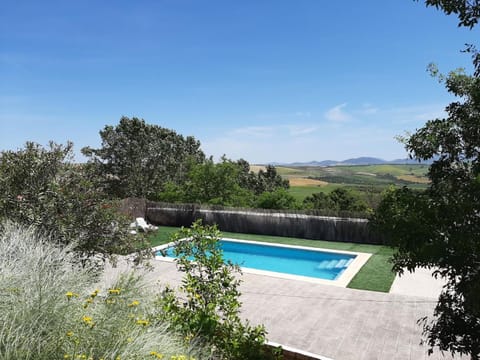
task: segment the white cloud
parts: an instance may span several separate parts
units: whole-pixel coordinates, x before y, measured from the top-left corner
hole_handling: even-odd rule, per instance
[[[325,118],[330,121],[333,122],[345,122],[349,121],[353,118],[350,114],[343,110],[346,106],[348,104],[344,103],[343,103],[332,108],[325,112]]]

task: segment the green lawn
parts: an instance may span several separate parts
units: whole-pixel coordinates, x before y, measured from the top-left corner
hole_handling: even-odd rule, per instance
[[[290,186],[288,192],[296,199],[301,202],[308,196],[310,196],[315,193],[319,193],[322,192],[327,194],[335,189],[344,186],[340,184],[328,184],[323,186]]]
[[[372,255],[368,261],[346,287],[358,289],[384,292],[388,292],[396,275],[391,270],[392,265],[388,261],[394,250],[386,246],[335,242],[284,237],[222,232],[225,237],[274,243],[307,246],[318,248],[353,251],[371,253]],[[150,236],[152,246],[157,246],[169,242],[170,236],[180,228],[160,226],[157,232]]]

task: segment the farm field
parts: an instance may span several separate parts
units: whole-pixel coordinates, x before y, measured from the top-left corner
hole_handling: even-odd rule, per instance
[[[362,193],[380,193],[387,187],[391,185],[400,187],[405,186],[421,189],[425,188],[428,183],[427,173],[428,169],[428,165],[418,164],[397,165],[389,164],[383,164],[379,165],[368,165],[332,166],[328,167],[314,166],[285,167],[281,166],[276,167],[278,173],[284,178],[290,180],[290,192],[297,200],[302,201],[306,197],[314,193],[321,192],[328,193],[337,188],[342,187],[347,187]]]

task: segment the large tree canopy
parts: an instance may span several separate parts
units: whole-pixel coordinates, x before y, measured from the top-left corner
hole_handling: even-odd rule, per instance
[[[430,185],[425,192],[416,192],[406,188],[390,191],[377,209],[374,225],[399,249],[393,258],[395,270],[401,273],[405,268],[411,271],[417,267],[438,268],[435,274],[448,280],[436,306],[434,322],[426,322],[425,328],[429,344],[454,353],[470,354],[474,360],[480,357],[480,79],[456,72],[450,74],[445,80],[448,90],[463,100],[449,105],[446,109],[449,117],[430,121],[407,140],[406,147],[414,158],[421,160],[436,158],[429,170]]]
[[[480,56],[473,45],[469,45],[467,51],[471,52],[476,70],[473,76],[465,74],[463,70],[454,71],[446,76],[440,75],[435,67],[429,68],[458,100],[446,107],[447,118],[431,120],[404,141],[412,158],[420,160],[434,159],[428,174],[431,182],[426,191],[420,192],[405,188],[389,191],[380,205],[373,220],[373,225],[384,234],[398,250],[393,259],[394,269],[401,274],[404,269],[411,271],[417,267],[436,268],[434,274],[445,279],[446,283],[435,308],[433,320],[424,318],[424,329],[431,352],[436,345],[442,350],[468,355],[473,359],[480,359],[480,76]],[[476,25],[480,16],[480,2],[476,0],[426,0],[426,5],[438,8],[449,14],[456,14],[459,19],[459,26],[472,27]]]
[[[122,117],[117,126],[106,126],[100,133],[102,140],[102,145],[100,149],[85,148],[81,151],[90,159],[90,163],[104,178],[107,190],[112,196],[123,197],[135,196],[140,197],[153,198],[162,190],[165,183],[169,182],[178,183],[184,179],[189,170],[190,165],[203,162],[205,157],[200,148],[200,143],[191,136],[185,137],[171,130],[155,125],[146,124],[143,119]]]
[[[128,221],[117,213],[114,206],[106,199],[94,176],[86,171],[83,166],[69,162],[72,155],[72,143],[62,146],[52,142],[47,149],[29,141],[22,150],[14,151],[4,151],[0,153],[0,220],[7,219],[29,226],[34,225],[57,242],[64,244],[74,242],[76,250],[87,256],[102,254],[106,255],[114,253],[130,253],[135,250],[139,239],[128,233]]]
[[[373,223],[398,249],[393,259],[395,270],[401,273],[404,268],[411,271],[416,267],[439,268],[434,273],[447,281],[436,305],[433,322],[426,321],[424,329],[431,347],[437,346],[441,349],[470,355],[472,359],[480,358],[480,78],[457,71],[439,79],[445,82],[447,89],[461,100],[451,103],[446,109],[448,118],[429,121],[406,140],[406,147],[413,158],[420,160],[435,159],[429,170],[430,185],[425,192],[417,192],[406,188],[390,191],[378,208]]]
[[[249,163],[243,159],[233,161],[223,156],[217,164],[210,158],[200,164],[192,165],[182,184],[167,183],[162,192],[158,194],[158,199],[171,202],[181,202],[218,205],[236,207],[253,207],[281,209],[290,208],[296,208],[295,199],[286,192],[289,186],[288,180],[284,180],[277,172],[275,167],[268,165],[265,170],[261,170],[257,173],[251,171]]]

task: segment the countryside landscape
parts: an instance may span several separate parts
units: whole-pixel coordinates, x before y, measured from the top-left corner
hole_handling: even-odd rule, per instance
[[[277,172],[284,178],[289,180],[290,186],[290,193],[299,200],[303,200],[306,197],[316,192],[323,192],[328,193],[339,187],[343,187],[360,192],[365,197],[367,192],[378,194],[390,185],[397,186],[407,186],[413,188],[424,189],[429,181],[427,175],[428,165],[418,164],[399,165],[382,164],[380,165],[373,165],[327,166],[323,167],[317,166],[276,166]],[[251,169],[258,169],[254,165]]]
[[[480,3],[464,0],[332,2],[277,0],[233,2],[209,0],[114,2],[7,1],[1,4],[0,93],[0,360],[406,360],[480,359],[480,55],[477,45]]]

